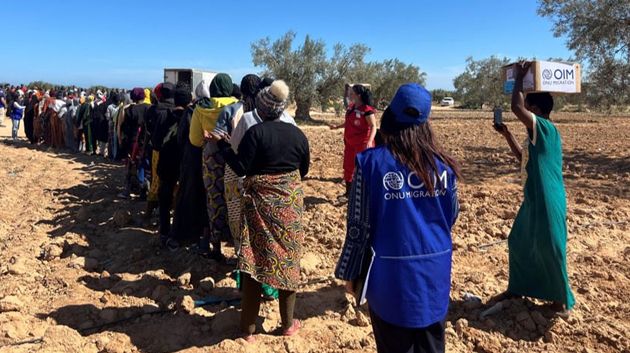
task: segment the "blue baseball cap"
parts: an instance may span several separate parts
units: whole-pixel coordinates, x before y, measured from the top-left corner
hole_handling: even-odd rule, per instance
[[[394,115],[396,122],[403,125],[418,125],[427,122],[431,111],[432,98],[431,93],[422,86],[416,83],[408,83],[400,86],[390,103],[389,108]]]

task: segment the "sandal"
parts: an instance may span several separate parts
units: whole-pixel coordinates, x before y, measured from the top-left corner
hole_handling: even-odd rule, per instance
[[[493,304],[507,300],[517,298],[521,298],[521,296],[516,294],[514,294],[506,290],[507,291],[505,291],[490,298],[487,304],[489,304],[487,305]]]
[[[292,324],[290,328],[283,331],[282,334],[284,336],[288,336],[286,337],[293,336],[299,332],[299,331],[302,327],[301,321],[297,319],[294,319]]]

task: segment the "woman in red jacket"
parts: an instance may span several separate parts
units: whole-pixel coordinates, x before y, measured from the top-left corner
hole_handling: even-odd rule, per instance
[[[355,164],[355,159],[357,154],[369,148],[374,147],[374,140],[376,133],[376,119],[375,110],[372,106],[372,100],[371,93],[368,88],[358,84],[351,87],[350,94],[350,99],[352,102],[347,109],[344,123],[339,125],[331,125],[330,128],[335,129],[344,128],[344,145],[345,143],[343,168],[344,172],[344,179],[346,186],[346,196],[348,193],[352,181]]]

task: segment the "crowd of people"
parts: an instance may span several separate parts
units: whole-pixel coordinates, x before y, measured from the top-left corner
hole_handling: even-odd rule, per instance
[[[237,86],[227,74],[218,74],[210,83],[202,81],[193,91],[185,84],[160,83],[152,90],[137,87],[128,91],[86,92],[82,90],[46,91],[13,87],[1,91],[2,109],[8,108],[15,140],[22,119],[29,142],[101,156],[126,164],[124,190],[118,197],[147,200],[147,216],[158,210],[159,236],[163,247],[174,252],[184,246],[219,262],[230,264],[222,252],[221,243],[232,243],[237,253],[236,278],[242,293],[241,332],[247,342],[255,341],[256,320],[263,298],[279,298],[282,336],[297,334],[303,324],[294,317],[296,294],[300,287],[300,262],[304,238],[302,215],[305,207],[302,180],[309,172],[310,158],[309,141],[286,110],[291,90],[284,81],[247,74]],[[431,94],[422,86],[412,83],[401,86],[382,115],[379,131],[368,87],[352,85],[344,123],[330,128],[345,128],[343,174],[347,193],[347,235],[334,275],[346,282],[346,290],[356,296],[358,303],[368,302],[378,352],[445,352],[445,318],[448,310],[452,260],[451,230],[459,215],[458,184],[461,175],[458,163],[441,147],[430,126]],[[524,150],[519,146],[505,125],[495,125],[526,170],[525,197],[509,238],[510,279],[507,291],[494,297],[490,302],[526,295],[555,303],[559,312],[569,310],[574,304],[566,269],[566,200],[562,178],[562,154],[559,133],[549,118],[554,102],[549,94],[539,93],[523,96],[522,79],[527,67],[519,67],[511,108],[529,132]]]

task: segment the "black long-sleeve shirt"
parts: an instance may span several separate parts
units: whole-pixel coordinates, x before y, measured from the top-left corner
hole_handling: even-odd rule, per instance
[[[310,154],[308,140],[302,131],[294,125],[278,121],[266,121],[252,127],[247,131],[239,145],[236,155],[228,143],[221,143],[221,149],[229,165],[237,175],[242,176],[262,175],[292,172],[299,169],[302,178],[308,173],[310,162]]]

